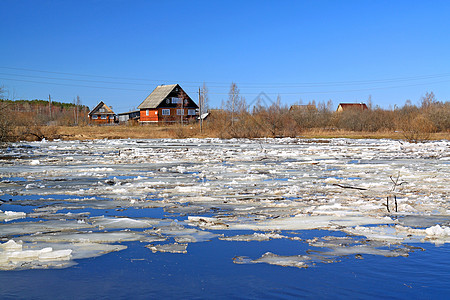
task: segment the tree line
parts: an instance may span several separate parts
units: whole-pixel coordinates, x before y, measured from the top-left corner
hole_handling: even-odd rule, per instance
[[[57,136],[57,126],[87,125],[89,108],[81,104],[81,99],[77,96],[72,103],[67,103],[47,100],[9,100],[3,99],[4,90],[0,87],[0,142],[15,141],[17,140],[36,139],[40,140],[44,138]]]
[[[222,103],[221,109],[213,111],[208,124],[210,130],[215,132],[218,137],[225,138],[289,137],[295,137],[306,131],[316,129],[331,131],[340,130],[362,132],[401,132],[407,141],[416,142],[428,139],[433,132],[450,132],[450,102],[438,101],[433,92],[426,93],[421,99],[419,105],[413,105],[408,99],[403,107],[395,107],[391,109],[384,109],[377,106],[373,107],[369,97],[368,109],[355,108],[338,112],[333,106],[332,101],[315,103],[310,101],[307,105],[295,105],[290,107],[281,104],[280,96],[273,102],[261,104],[263,97],[258,98],[254,104],[247,106],[246,99],[239,94],[239,90],[236,84],[232,83],[229,92],[228,99]]]
[[[402,107],[396,106],[392,109],[384,109],[377,106],[373,107],[369,97],[368,104],[368,109],[351,109],[337,112],[331,100],[327,102],[317,102],[312,101],[305,105],[299,105],[287,106],[282,104],[280,95],[274,102],[264,94],[260,94],[253,103],[247,104],[246,99],[242,96],[236,83],[232,83],[228,95],[228,99],[224,101],[219,109],[209,109],[209,116],[203,124],[203,136],[226,138],[294,137],[311,130],[368,132],[401,132],[405,139],[414,142],[427,140],[433,132],[450,132],[450,102],[438,101],[433,92],[426,93],[420,100],[419,105],[414,105],[408,99]],[[39,139],[57,137],[58,126],[84,126],[89,124],[88,114],[89,108],[81,104],[81,99],[77,96],[72,103],[53,102],[42,100],[2,100],[2,91],[0,87],[0,142],[28,139]],[[185,137],[195,135],[193,131],[186,130],[187,125],[192,128],[193,124],[185,124],[180,118],[180,124],[176,125],[176,137]],[[208,104],[208,90],[205,84],[201,89],[202,115],[206,112],[206,108]]]

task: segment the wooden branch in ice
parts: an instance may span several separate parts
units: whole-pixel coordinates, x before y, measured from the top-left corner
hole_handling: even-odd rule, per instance
[[[334,184],[332,185],[337,186],[343,188],[350,189],[363,190],[367,190],[366,188],[356,187],[344,185],[338,184]]]

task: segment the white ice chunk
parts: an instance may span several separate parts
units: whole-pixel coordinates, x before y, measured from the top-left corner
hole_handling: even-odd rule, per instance
[[[153,253],[158,252],[180,253],[187,253],[187,248],[188,244],[184,244],[174,243],[172,244],[150,245],[145,246],[150,249]]]
[[[254,234],[243,235],[239,235],[227,237],[222,237],[218,238],[221,240],[232,241],[267,241],[273,239],[279,239],[286,238],[285,236],[275,233],[252,233]]]
[[[3,221],[7,222],[13,220],[24,218],[26,217],[26,213],[22,212],[6,211],[0,211],[0,221]]]
[[[446,237],[450,236],[450,227],[441,227],[440,225],[437,225],[430,227],[425,230],[426,234],[431,237]]]

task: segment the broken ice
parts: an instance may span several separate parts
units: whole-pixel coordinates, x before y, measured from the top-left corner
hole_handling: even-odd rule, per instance
[[[403,256],[412,251],[411,243],[441,244],[450,242],[450,184],[450,141],[436,141],[414,144],[392,140],[354,140],[346,139],[312,140],[286,139],[228,140],[217,139],[56,141],[16,143],[1,151],[0,170],[0,236],[2,244],[0,268],[11,269],[69,267],[78,259],[126,249],[130,242],[138,242],[155,252],[186,253],[190,243],[202,243],[216,239],[236,243],[288,239],[311,246],[311,252],[285,256],[269,252],[258,258],[237,257],[234,261],[238,263],[254,262],[303,268],[321,262],[334,262],[338,257],[352,255],[362,259],[365,255]],[[301,239],[301,230],[318,229],[347,234],[349,241],[318,237],[316,241]],[[394,187],[392,178],[397,178],[402,184]],[[233,230],[245,231],[239,234],[223,234]],[[363,237],[366,242],[354,237]]]

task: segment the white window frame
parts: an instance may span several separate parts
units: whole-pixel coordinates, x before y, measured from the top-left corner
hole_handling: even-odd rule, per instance
[[[196,115],[196,109],[188,109],[188,115]]]
[[[172,97],[171,100],[172,100],[172,104],[177,104],[182,103],[182,99],[181,99],[177,97]]]
[[[161,111],[161,115],[165,116],[169,116],[170,114],[170,109],[162,109]]]
[[[92,119],[98,119],[98,116],[96,115],[92,115]]]
[[[146,116],[149,116],[149,109],[146,109]]]
[[[182,115],[184,116],[185,114],[185,110],[183,109],[177,109],[177,115],[183,116]]]
[[[107,115],[101,115],[101,119],[104,120],[108,119],[107,118]]]

